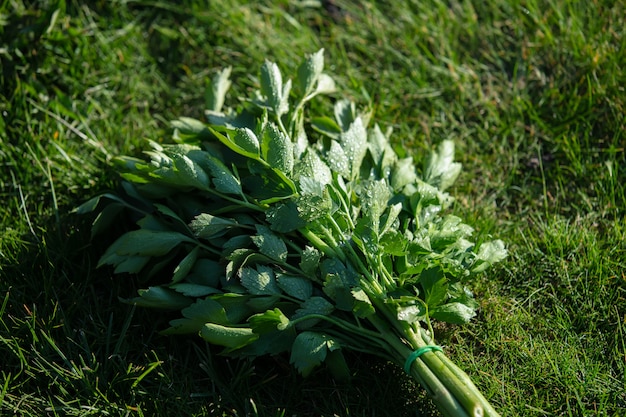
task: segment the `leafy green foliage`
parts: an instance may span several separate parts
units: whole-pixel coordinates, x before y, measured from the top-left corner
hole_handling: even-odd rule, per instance
[[[210,124],[184,117],[173,123],[175,144],[150,143],[149,162],[121,157],[126,197],[107,194],[80,207],[79,213],[95,209],[100,200],[109,199],[115,207],[135,210],[139,229],[126,232],[109,247],[98,265],[112,265],[116,272],[139,273],[149,279],[173,270],[171,282],[140,291],[130,302],[144,306],[181,309],[182,318],[173,320],[166,334],[197,333],[210,343],[224,347],[226,354],[252,356],[291,350],[291,363],[306,376],[332,352],[343,348],[368,352],[402,364],[412,351],[434,340],[431,318],[455,324],[466,323],[475,315],[477,304],[465,285],[473,274],[504,258],[506,251],[501,241],[484,242],[478,247],[468,240],[474,230],[458,217],[444,213],[453,198],[443,190],[450,187],[460,172],[460,164],[453,161],[454,143],[445,140],[429,157],[422,173],[417,171],[410,158],[398,158],[378,126],[367,131],[368,116],[343,99],[335,104],[334,119],[313,119],[314,134],[302,129],[304,105],[314,95],[327,91],[330,85],[323,73],[323,50],[305,58],[298,71],[299,94],[291,106],[291,80],[285,81],[277,65],[267,60],[261,69],[259,92],[244,110],[219,112],[228,84],[228,70],[217,75],[210,90]],[[425,375],[421,363],[415,366],[416,377],[430,391],[446,388],[457,395],[438,402],[443,413],[456,412],[461,403],[467,411],[481,410],[488,416],[496,413],[466,378],[456,379],[436,370],[431,361],[448,361],[443,354],[424,363],[432,368]]]

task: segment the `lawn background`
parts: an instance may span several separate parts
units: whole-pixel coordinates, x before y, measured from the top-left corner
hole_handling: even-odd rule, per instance
[[[326,69],[337,81],[339,94],[375,111],[373,119],[385,129],[392,128],[394,145],[421,163],[426,151],[444,139],[454,139],[464,170],[453,191],[457,200],[453,211],[475,226],[477,239],[487,236],[506,240],[511,256],[475,282],[473,287],[482,310],[470,325],[442,330],[439,340],[453,360],[466,370],[503,416],[626,416],[626,90],[625,8],[622,1],[424,1],[188,1],[46,1],[0,0],[0,415],[116,415],[408,416],[433,415],[431,404],[399,369],[372,358],[348,354],[354,376],[351,384],[338,384],[323,369],[303,380],[288,365],[288,358],[265,358],[252,362],[226,360],[196,338],[159,337],[169,317],[120,303],[118,297],[132,295],[137,283],[94,266],[109,240],[90,241],[89,218],[79,218],[70,211],[90,197],[116,186],[116,176],[108,161],[116,154],[139,155],[147,139],[168,140],[168,121],[179,116],[203,117],[204,87],[215,70],[233,65],[231,101],[255,86],[255,76],[265,58],[277,62],[285,74],[293,74],[303,55],[325,47]],[[333,100],[319,99],[315,109],[326,112]]]

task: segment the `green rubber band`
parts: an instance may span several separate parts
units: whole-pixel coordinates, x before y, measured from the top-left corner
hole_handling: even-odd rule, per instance
[[[404,365],[404,369],[407,374],[410,374],[410,369],[413,362],[422,355],[427,352],[434,351],[443,351],[442,347],[435,345],[428,345],[420,348],[412,352],[407,358]]]

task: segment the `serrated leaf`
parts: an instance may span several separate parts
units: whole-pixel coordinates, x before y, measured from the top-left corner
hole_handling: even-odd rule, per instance
[[[284,173],[290,174],[292,172],[294,164],[293,151],[293,146],[289,138],[281,132],[277,126],[272,123],[269,123],[264,132],[261,147],[263,158],[267,163],[270,166]]]
[[[285,242],[270,230],[267,226],[261,225],[256,225],[257,235],[251,237],[252,240],[259,249],[261,253],[272,259],[283,262],[287,259],[288,251]]]
[[[395,230],[394,228],[394,224],[398,225],[396,222],[403,208],[402,203],[398,203],[393,205],[388,206],[387,212],[383,215],[379,233],[380,235],[384,235],[386,233],[391,230]]]
[[[337,309],[345,311],[351,311],[354,304],[354,299],[351,293],[350,287],[345,285],[345,284],[341,277],[337,274],[331,273],[326,276],[324,283],[323,292],[334,302]]]
[[[276,282],[275,275],[273,271],[270,267],[262,265],[258,265],[256,269],[248,267],[241,268],[239,272],[241,283],[252,295],[279,295],[281,291]]]
[[[294,169],[294,174],[299,180],[301,182],[303,177],[315,179],[317,183],[324,185],[332,183],[332,173],[329,167],[320,157],[317,152],[316,152],[309,147],[300,159]]]
[[[375,312],[375,309],[366,293],[360,288],[354,288],[351,290],[351,294],[354,300],[352,311],[358,317],[364,318],[376,313]]]
[[[312,371],[316,367],[324,361],[329,350],[335,350],[340,347],[332,338],[324,334],[306,331],[299,334],[296,338],[292,347],[290,361],[303,376],[308,376]]]
[[[302,303],[300,308],[296,312],[292,318],[293,319],[301,318],[312,314],[317,315],[330,315],[335,308],[332,303],[328,302],[324,297],[314,296],[307,299]]]
[[[171,290],[162,287],[154,286],[147,289],[142,289],[138,291],[139,297],[124,300],[125,302],[139,306],[171,310],[179,310],[186,307],[192,303],[191,299]]]
[[[229,219],[214,216],[208,213],[202,213],[195,217],[189,225],[189,226],[196,236],[202,238],[207,239],[221,236],[226,233],[229,229],[238,225],[236,221]]]
[[[269,223],[272,230],[277,232],[286,233],[293,231],[305,226],[306,222],[299,216],[298,208],[294,202],[290,200],[285,203],[273,204],[266,212],[266,219]]]
[[[477,273],[482,272],[493,264],[501,261],[507,257],[507,251],[504,244],[501,240],[493,240],[495,241],[485,242],[481,244],[476,255],[477,260],[472,269],[472,273]]]
[[[177,171],[176,173],[176,177],[181,184],[205,190],[209,188],[210,180],[206,172],[195,162],[186,155],[173,155],[172,158]]]
[[[392,167],[391,172],[391,180],[390,184],[395,191],[399,191],[406,186],[410,184],[414,184],[417,178],[412,158],[408,158],[398,159]]]
[[[425,318],[425,309],[419,304],[411,304],[407,305],[399,305],[397,308],[397,316],[398,320],[405,321],[409,323],[415,323],[421,319]]]
[[[377,234],[378,233],[380,220],[384,212],[387,210],[388,204],[391,194],[386,181],[384,180],[380,180],[376,181],[367,181],[364,185],[363,194],[361,198],[362,203],[363,215],[371,222],[371,226]]]
[[[351,170],[350,160],[339,143],[334,140],[331,143],[330,148],[326,156],[326,160],[328,164],[332,171],[337,173],[345,178],[350,178]]]
[[[259,338],[250,328],[240,327],[229,327],[207,322],[200,330],[200,336],[208,342],[212,344],[226,347],[228,352],[245,346],[253,342]]]
[[[249,316],[255,312],[249,307],[249,302],[252,296],[233,293],[225,293],[223,294],[210,296],[211,298],[223,306],[230,323],[240,323],[246,320]]]
[[[217,191],[229,194],[242,195],[242,190],[240,181],[222,161],[215,157],[205,153],[205,160],[203,161],[206,165],[213,178],[212,181]]]
[[[256,314],[250,317],[249,322],[254,333],[260,334],[272,332],[278,330],[284,330],[289,326],[290,322],[288,318],[284,315],[280,309],[276,308],[275,309],[266,311],[262,313]]]
[[[469,322],[475,315],[475,309],[459,302],[451,302],[437,307],[429,311],[430,316],[435,319],[452,324],[464,324]]]
[[[404,256],[407,252],[408,243],[408,239],[402,234],[398,230],[390,229],[380,238],[379,243],[383,250],[383,252],[393,256]]]
[[[444,191],[452,185],[460,173],[462,167],[460,163],[454,163],[454,142],[450,140],[444,140],[438,147],[437,151],[433,151],[427,161],[424,173],[424,181],[439,188],[439,190]]]
[[[220,304],[209,298],[205,299],[199,300],[185,308],[181,312],[185,318],[176,319],[169,322],[171,327],[160,333],[167,335],[197,333],[201,330],[206,323],[212,323],[224,325],[229,325],[230,323],[227,317],[224,309]]]
[[[281,273],[277,273],[276,278],[278,285],[283,291],[286,294],[300,300],[305,300],[311,297],[313,290],[312,282],[308,279],[303,277],[287,275]]]
[[[283,87],[281,72],[276,64],[266,60],[261,68],[260,75],[260,80],[261,94],[266,97],[266,103],[276,114],[279,117],[288,110],[288,104],[286,100],[287,99],[291,83],[288,81]]]
[[[424,270],[420,275],[419,282],[424,292],[424,300],[430,310],[431,309],[439,305],[446,299],[448,290],[448,281],[445,277],[442,270],[437,267]]]
[[[233,67],[227,67],[214,75],[209,86],[206,91],[205,98],[205,103],[207,110],[218,112],[222,110],[226,94],[232,84],[229,78]]]
[[[321,257],[321,253],[313,247],[307,245],[303,251],[301,255],[301,260],[299,265],[305,274],[313,276],[319,267]]]
[[[368,149],[371,155],[380,177],[388,177],[392,167],[399,158],[391,146],[388,139],[377,124],[370,130],[368,136]]]
[[[367,133],[361,117],[357,117],[348,128],[348,130],[343,132],[340,136],[340,140],[341,146],[348,160],[351,179],[355,179],[359,174],[361,164],[367,150],[366,144],[367,142]]]

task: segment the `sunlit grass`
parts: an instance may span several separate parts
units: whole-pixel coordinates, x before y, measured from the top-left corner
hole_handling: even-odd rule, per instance
[[[621,415],[626,413],[625,377],[626,257],[626,146],[625,11],[620,2],[597,1],[401,2],[210,2],[188,1],[176,6],[169,2],[70,2],[57,13],[53,1],[30,7],[19,0],[0,4],[0,358],[0,414],[40,415],[394,415],[431,415],[433,409],[420,390],[394,368],[370,358],[350,355],[354,376],[350,385],[336,383],[323,369],[304,381],[293,372],[286,358],[268,358],[254,362],[227,360],[194,338],[179,340],[158,335],[169,317],[120,303],[118,298],[135,294],[135,284],[94,268],[107,241],[90,242],[88,220],[71,215],[72,208],[97,193],[115,186],[115,175],[108,162],[114,154],[139,154],[145,139],[163,140],[168,120],[180,116],[202,117],[206,79],[218,68],[233,65],[234,97],[255,85],[254,75],[266,57],[291,73],[303,55],[324,47],[328,70],[337,79],[340,93],[373,110],[373,116],[383,129],[393,128],[393,144],[422,163],[423,150],[451,137],[465,169],[453,193],[457,198],[454,210],[475,227],[478,237],[490,235],[507,241],[512,256],[473,286],[481,306],[480,317],[467,327],[443,329],[441,343],[504,415]]]

